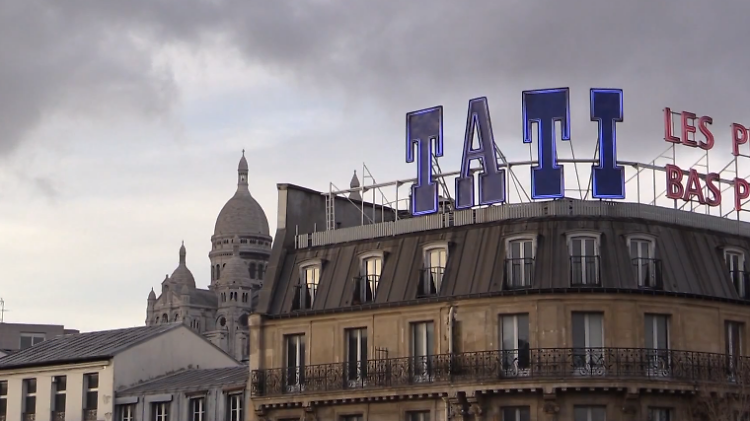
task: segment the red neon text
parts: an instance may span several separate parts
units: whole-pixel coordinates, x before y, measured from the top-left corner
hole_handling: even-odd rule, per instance
[[[731,125],[732,129],[732,152],[734,156],[740,155],[739,146],[747,143],[750,136],[748,129],[741,124],[737,123],[734,123]]]
[[[750,197],[750,186],[746,180],[741,178],[734,178],[734,185],[735,211],[739,211],[742,210],[742,201]]]
[[[714,207],[721,205],[721,191],[716,183],[718,182],[720,177],[717,173],[710,173],[704,176],[700,174],[694,169],[687,170],[687,179],[685,183],[682,182],[686,172],[674,164],[666,164],[667,186],[666,196],[671,199],[681,199],[685,201],[691,201],[694,197],[700,204]],[[709,193],[708,198],[704,194],[701,179],[704,179],[705,186]]]
[[[681,129],[681,137],[678,137],[673,134],[673,111],[669,108],[664,108],[664,140],[673,143],[680,143],[687,146],[694,147],[699,147],[705,150],[710,150],[714,144],[714,136],[708,126],[713,123],[713,119],[708,116],[702,116],[698,117],[695,113],[684,111],[680,113]],[[699,131],[703,136],[704,140],[697,140],[695,131]]]

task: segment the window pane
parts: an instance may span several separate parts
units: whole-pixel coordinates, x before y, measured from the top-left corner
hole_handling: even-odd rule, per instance
[[[588,408],[584,407],[578,407],[574,408],[574,421],[589,421],[588,417],[589,413]]]
[[[523,348],[522,344],[524,345],[529,343],[529,318],[528,314],[521,314],[516,316],[517,320],[518,332],[518,349]]]
[[[585,313],[576,312],[572,314],[572,325],[573,347],[576,348],[586,348],[586,334]]]
[[[601,314],[589,314],[588,317],[589,324],[588,339],[588,347],[594,348],[598,348],[603,347],[603,318]]]
[[[657,349],[668,349],[668,318],[665,316],[658,316],[657,321],[657,345]]]

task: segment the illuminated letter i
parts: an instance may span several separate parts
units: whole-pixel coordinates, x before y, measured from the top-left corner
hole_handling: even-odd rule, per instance
[[[623,122],[623,91],[616,89],[591,89],[590,98],[591,120],[598,121],[599,165],[592,166],[593,191],[591,195],[595,198],[608,199],[625,199],[625,180],[624,167],[617,165],[616,140],[616,122]]]
[[[417,162],[417,183],[411,188],[411,213],[415,216],[436,213],[438,209],[438,191],[437,184],[432,178],[431,169],[432,165],[433,143],[434,145],[434,156],[439,157],[443,156],[443,134],[442,105],[408,113],[406,117],[406,163]]]

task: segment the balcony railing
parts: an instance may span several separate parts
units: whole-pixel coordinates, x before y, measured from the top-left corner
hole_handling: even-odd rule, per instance
[[[663,282],[661,266],[661,260],[652,258],[632,258],[631,262],[636,281],[639,288],[655,289],[659,290],[663,289]]]
[[[570,256],[570,266],[571,286],[574,287],[597,286],[601,285],[600,280],[600,261],[598,255],[579,255],[579,256]]]
[[[730,271],[730,278],[738,294],[741,299],[750,299],[750,277],[748,271],[733,270],[735,271]]]
[[[422,384],[433,384],[517,381],[521,379],[544,379],[556,381],[592,378],[619,380],[623,379],[720,383],[733,384],[739,380],[750,381],[750,358],[698,352],[633,348],[546,348],[508,351],[488,351],[363,361],[355,365],[344,362],[301,367],[254,370],[251,376],[251,392],[253,396],[273,396],[286,394],[326,392],[363,389],[369,390],[398,387],[412,387]],[[349,373],[354,365],[358,373]]]
[[[444,276],[445,267],[430,267],[421,269],[420,273],[420,277],[418,285],[417,298],[434,296],[438,294],[440,290]]]
[[[505,268],[504,289],[508,290],[513,289],[531,288],[534,277],[534,258],[509,258],[505,260]]]
[[[22,421],[35,421],[36,419],[35,413],[23,413],[22,416]]]
[[[52,414],[51,419],[53,421],[65,421],[65,412],[63,411],[52,411],[51,416]]]
[[[353,278],[354,286],[354,290],[351,304],[356,305],[375,301],[374,300],[380,278],[380,275],[361,275]]]
[[[96,421],[97,419],[97,410],[95,409],[88,409],[83,411],[83,421]]]

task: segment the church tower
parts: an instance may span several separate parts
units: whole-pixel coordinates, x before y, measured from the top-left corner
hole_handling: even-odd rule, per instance
[[[239,246],[239,257],[246,262],[249,277],[256,285],[261,285],[265,274],[267,264],[270,254],[272,238],[269,233],[268,221],[265,213],[259,204],[251,195],[248,186],[248,163],[243,152],[238,167],[237,190],[221,210],[215,224],[214,234],[211,238],[212,248],[209,257],[211,264],[211,284],[210,288],[214,288],[217,281],[221,279],[224,268],[233,255],[233,242],[238,236]]]

